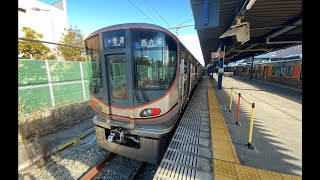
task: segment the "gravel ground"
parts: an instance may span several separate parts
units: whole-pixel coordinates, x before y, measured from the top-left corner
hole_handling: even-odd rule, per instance
[[[18,179],[63,179],[77,179],[85,172],[92,167],[107,154],[107,151],[101,148],[99,148],[96,142],[96,136],[93,134],[85,138],[77,145],[64,150],[63,151],[48,158],[44,166],[40,167],[36,166],[31,167],[25,170],[18,173]]]
[[[158,166],[153,164],[147,164],[141,172],[136,176],[135,180],[151,180],[154,176],[157,170]]]
[[[21,180],[48,179],[79,179],[85,172],[89,170],[101,160],[109,152],[97,146],[95,133],[83,139],[78,145],[70,147],[62,151],[57,154],[53,155],[47,159],[45,165],[41,166],[35,165],[25,170],[18,172],[18,179]],[[125,180],[126,178],[121,175],[124,170],[128,172],[132,172],[136,171],[139,166],[140,162],[139,161],[122,156],[117,155],[112,161],[107,164],[105,169],[98,176],[93,179],[98,180]],[[146,164],[143,168],[135,178],[135,180],[147,180],[152,179],[156,171],[158,166],[151,164]],[[112,167],[109,165],[113,165]]]
[[[122,156],[117,155],[119,156],[116,157],[106,165],[106,167],[99,175],[94,178],[94,180],[125,180],[126,178],[121,175],[121,172],[123,172],[123,170],[128,171],[132,171],[132,172],[136,171],[139,166],[139,161]],[[116,165],[111,168],[111,164]]]

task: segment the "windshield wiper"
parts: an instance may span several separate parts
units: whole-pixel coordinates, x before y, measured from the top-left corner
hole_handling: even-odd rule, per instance
[[[148,97],[143,89],[144,88],[143,84],[137,88],[140,88],[143,98],[145,102],[149,102],[149,98]],[[137,75],[137,80],[141,79],[140,78],[140,74],[139,73],[135,74]],[[137,83],[138,85],[140,84],[138,83]]]
[[[98,83],[98,79],[94,78],[96,79],[93,79],[89,80],[94,82],[92,92],[93,94],[97,94],[99,91]]]
[[[112,65],[109,61],[110,71],[111,78],[113,81],[113,70]]]

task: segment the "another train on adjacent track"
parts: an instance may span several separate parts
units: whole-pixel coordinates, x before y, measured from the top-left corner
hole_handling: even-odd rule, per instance
[[[111,26],[103,28],[94,32],[85,39],[85,44],[88,60],[92,62],[92,76],[89,83],[91,105],[95,113],[93,120],[96,130],[97,141],[99,146],[111,152],[138,160],[155,164],[159,163],[166,149],[166,146],[169,141],[168,135],[172,132],[179,116],[186,105],[192,92],[202,77],[204,69],[200,63],[172,33],[162,27],[155,25],[140,23],[131,23]]]
[[[262,62],[254,63],[253,67],[252,78],[275,83],[287,86],[298,88],[302,88],[302,57],[293,57],[291,58],[286,58],[282,60]],[[226,68],[226,71],[233,72],[237,75],[250,77],[251,73],[251,64],[245,64],[247,65],[242,65],[231,67]]]

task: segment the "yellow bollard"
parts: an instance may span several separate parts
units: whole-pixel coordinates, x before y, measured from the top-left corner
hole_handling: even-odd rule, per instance
[[[232,104],[232,97],[233,87],[231,87],[231,91],[230,100],[229,112],[231,112]]]
[[[252,103],[252,109],[251,114],[250,125],[249,134],[249,138],[248,143],[244,146],[249,149],[254,149],[254,146],[252,144],[252,137],[253,125],[254,115],[255,103]]]

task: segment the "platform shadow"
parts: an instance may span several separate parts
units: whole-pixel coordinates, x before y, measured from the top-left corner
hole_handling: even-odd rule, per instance
[[[260,122],[264,120],[256,117],[255,115],[254,122],[253,134],[252,143],[255,148],[254,150],[246,149],[245,147],[245,143],[248,143],[248,135],[250,123],[250,119],[251,113],[250,108],[240,110],[240,116],[239,121],[242,126],[235,126],[236,110],[237,104],[233,101],[232,107],[236,108],[232,112],[222,111],[226,124],[234,146],[241,164],[252,167],[274,171],[282,173],[292,174],[297,175],[302,175],[302,158],[298,156],[293,156],[292,150],[282,147],[285,145],[279,141],[282,137],[275,137],[270,130],[269,130]],[[217,84],[216,80],[211,77],[209,77],[219,103],[220,104],[224,103],[229,102],[230,95],[223,90],[217,90]],[[257,87],[262,89],[261,85],[249,84]],[[281,96],[284,92],[273,92]],[[296,97],[291,99],[295,99],[298,101]]]

